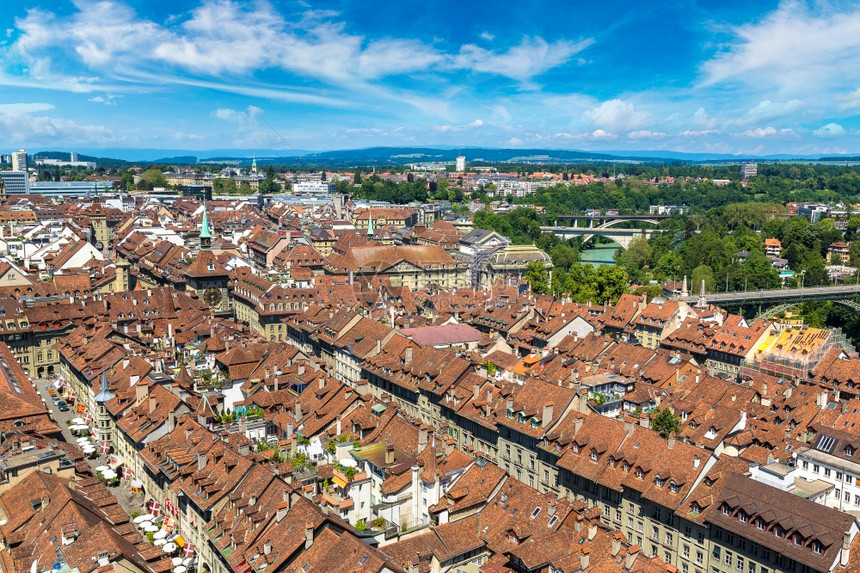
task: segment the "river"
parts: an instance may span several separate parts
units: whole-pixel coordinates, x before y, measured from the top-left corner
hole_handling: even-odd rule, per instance
[[[614,264],[614,258],[615,252],[621,248],[619,245],[613,244],[603,244],[587,249],[581,252],[581,262],[597,266],[601,264]]]

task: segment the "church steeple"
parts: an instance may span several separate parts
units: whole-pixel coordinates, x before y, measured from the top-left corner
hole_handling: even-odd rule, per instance
[[[200,247],[207,250],[211,248],[211,235],[208,218],[205,199],[204,197],[203,208],[203,214],[201,228],[199,236],[200,240]]]
[[[372,207],[369,206],[369,220],[367,229],[367,233],[368,237],[370,237],[374,235],[373,223],[372,211]]]
[[[252,164],[251,169],[252,173],[257,173],[257,165],[255,155],[254,153],[252,156]]]

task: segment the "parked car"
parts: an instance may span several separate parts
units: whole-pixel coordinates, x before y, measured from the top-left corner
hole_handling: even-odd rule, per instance
[[[53,397],[57,396],[57,392],[52,388],[50,388],[49,387],[48,392],[51,397]]]
[[[57,396],[56,396],[52,398],[54,405],[58,405],[61,400],[61,398]]]
[[[60,401],[57,405],[58,409],[63,412],[67,411],[70,409],[65,401]]]

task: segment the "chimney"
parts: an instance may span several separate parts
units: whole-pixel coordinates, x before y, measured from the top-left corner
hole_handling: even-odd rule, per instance
[[[207,462],[207,457],[203,454],[198,454],[197,460],[198,464],[198,471],[202,471],[205,467]]]
[[[411,363],[413,354],[413,351],[411,347],[407,347],[405,351],[404,364],[407,365]]]
[[[625,559],[624,564],[624,570],[631,570],[640,550],[639,545],[634,545],[628,549],[628,553]]]
[[[590,552],[591,552],[590,548],[586,546],[582,548],[581,552],[580,561],[580,567],[583,571],[588,568],[590,560]]]
[[[269,555],[271,552],[272,548],[272,544],[271,540],[266,540],[264,544],[264,546],[263,551],[264,555]]]
[[[584,417],[579,417],[575,420],[574,425],[574,435],[578,434],[582,426],[584,421]]]
[[[492,390],[488,389],[487,391],[485,409],[485,417],[489,418],[492,410],[491,406],[492,402]]]
[[[421,453],[426,448],[428,440],[428,433],[427,428],[422,425],[419,429],[418,440],[418,453]]]
[[[542,428],[546,428],[553,420],[553,403],[548,403],[543,405],[542,412]]]
[[[167,426],[168,432],[172,432],[174,430],[175,426],[175,412],[171,411],[168,415]]]
[[[136,392],[135,407],[143,403],[147,397],[149,393],[149,388],[145,381],[141,381],[136,384],[135,389]]]
[[[701,459],[697,456],[694,457],[693,465],[694,469],[698,469],[700,465]]]
[[[829,397],[828,391],[824,390],[818,394],[819,409],[823,410],[827,406]]]
[[[325,377],[319,377],[318,384],[318,388],[321,390],[325,388]]]
[[[295,413],[294,417],[296,422],[301,422],[301,421],[303,417],[301,406],[301,404],[297,401],[295,404]]]
[[[382,350],[382,341],[381,339],[377,339],[376,344],[376,354],[380,354]]]
[[[846,566],[849,561],[851,542],[851,538],[850,533],[847,532],[843,534],[842,548],[840,554],[840,566]]]
[[[314,527],[312,523],[306,523],[305,528],[305,549],[309,549],[313,543],[314,535]]]
[[[386,465],[390,465],[394,463],[394,445],[387,445],[386,449],[385,460]]]
[[[645,428],[649,428],[651,427],[650,418],[644,413],[642,413],[640,419],[640,426],[641,426]]]
[[[621,540],[624,535],[620,532],[616,532],[613,537],[611,543],[611,553],[612,557],[616,557],[620,551],[621,547]]]
[[[592,541],[596,535],[598,530],[598,527],[596,522],[594,522],[589,525],[588,532],[588,541]]]
[[[150,394],[149,399],[149,413],[152,414],[156,410],[157,406],[157,401],[155,396]]]
[[[304,374],[305,372],[305,365],[303,364],[299,364],[297,368],[297,374],[300,376]]]
[[[418,562],[419,562],[418,558],[416,556],[414,564],[411,560],[407,563],[406,573],[419,573],[419,566]]]
[[[277,506],[276,517],[276,522],[281,522],[288,512],[290,508],[287,501],[281,503]],[[286,497],[288,497],[288,492]]]
[[[477,400],[478,397],[480,392],[480,384],[476,381],[473,385],[473,400]]]
[[[577,532],[581,531],[582,525],[582,523],[584,519],[582,515],[581,514],[576,517],[574,524],[574,531]]]
[[[675,446],[676,436],[675,432],[672,432],[668,438],[667,441],[667,448],[671,450]]]
[[[290,446],[291,452],[291,457],[295,457],[297,452],[297,448],[298,436],[295,432],[291,436]]]

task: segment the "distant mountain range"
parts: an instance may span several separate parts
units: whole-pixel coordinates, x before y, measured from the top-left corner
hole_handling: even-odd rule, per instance
[[[323,168],[342,168],[378,165],[403,165],[416,163],[453,162],[458,155],[464,155],[469,163],[558,164],[625,162],[650,163],[682,163],[760,161],[817,161],[840,162],[860,161],[858,154],[830,156],[806,156],[786,154],[754,156],[708,153],[689,153],[659,150],[634,151],[630,150],[616,150],[597,152],[574,150],[540,149],[461,148],[432,146],[434,147],[376,147],[361,149],[326,151],[290,151],[266,149],[253,151],[233,149],[216,149],[203,151],[115,148],[78,150],[81,161],[95,161],[104,166],[120,164],[158,164],[181,165],[208,163],[250,165],[253,155],[260,166],[271,165],[301,166]],[[68,152],[49,151],[33,155],[68,160]]]

